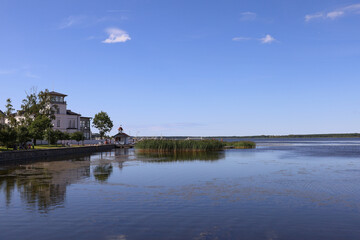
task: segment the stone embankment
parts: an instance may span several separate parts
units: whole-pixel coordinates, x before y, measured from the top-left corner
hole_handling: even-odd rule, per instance
[[[21,161],[41,159],[58,157],[75,155],[86,154],[90,154],[94,152],[110,151],[116,146],[111,144],[109,145],[90,146],[76,147],[59,148],[49,149],[25,150],[13,151],[0,152],[0,163]]]

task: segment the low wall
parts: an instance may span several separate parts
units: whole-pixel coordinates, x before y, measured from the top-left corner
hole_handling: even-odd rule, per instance
[[[74,147],[60,148],[48,149],[28,150],[14,151],[0,152],[0,162],[8,162],[28,160],[40,159],[52,157],[57,157],[61,156],[70,155],[89,154],[95,152],[108,151],[112,150],[116,146],[111,144],[111,145],[88,146],[80,147]]]

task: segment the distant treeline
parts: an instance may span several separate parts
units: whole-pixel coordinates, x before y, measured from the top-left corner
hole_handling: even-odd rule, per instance
[[[360,138],[360,133],[342,133],[338,134],[309,134],[289,135],[267,135],[247,136],[222,136],[202,137],[203,140],[204,139],[237,139],[242,138],[246,139],[253,138],[268,138],[266,139],[275,138]],[[185,136],[167,136],[161,138],[166,139],[185,139],[189,138],[192,139],[197,138],[195,139],[200,139],[201,137],[197,137],[193,136],[191,137]],[[148,137],[138,137],[141,138],[160,138],[158,137],[152,137],[146,136]]]

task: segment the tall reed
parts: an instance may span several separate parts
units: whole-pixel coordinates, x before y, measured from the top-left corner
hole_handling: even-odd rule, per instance
[[[138,142],[135,146],[137,149],[145,151],[169,152],[186,151],[211,151],[222,150],[225,145],[223,142],[216,140],[165,140],[150,139],[144,140]]]

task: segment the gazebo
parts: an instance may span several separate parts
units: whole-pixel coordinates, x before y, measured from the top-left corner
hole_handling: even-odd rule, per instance
[[[112,137],[115,139],[115,144],[125,145],[129,144],[129,140],[130,136],[125,133],[121,132],[118,133]]]

